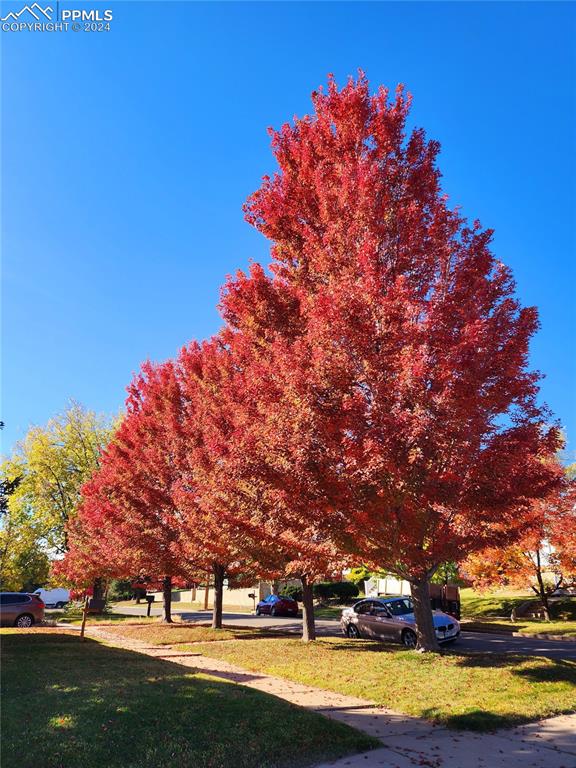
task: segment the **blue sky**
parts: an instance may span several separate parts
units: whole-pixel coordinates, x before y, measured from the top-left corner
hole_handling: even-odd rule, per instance
[[[221,326],[216,306],[224,278],[253,259],[267,261],[268,243],[243,220],[241,204],[274,166],[266,130],[310,109],[309,95],[332,71],[340,81],[363,67],[373,86],[405,83],[414,96],[412,121],[440,141],[444,189],[465,214],[496,230],[494,249],[514,270],[522,303],[540,307],[542,327],[532,346],[532,365],[546,373],[541,395],[566,428],[572,451],[576,448],[576,389],[574,215],[575,207],[574,6],[566,3],[360,3],[124,2],[97,4],[114,10],[110,33],[2,33],[2,135],[3,253],[2,412],[6,453],[31,423],[43,423],[73,398],[98,411],[118,412],[124,400],[126,386],[143,359],[165,360],[192,338],[206,338]],[[2,11],[19,10],[19,3],[2,2]]]

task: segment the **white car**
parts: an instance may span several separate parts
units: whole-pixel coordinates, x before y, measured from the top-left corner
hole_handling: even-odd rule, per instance
[[[408,648],[415,648],[417,644],[417,637],[415,629],[416,620],[414,614],[412,601],[408,596],[365,599],[358,602],[352,607],[343,609],[341,620],[341,627],[343,634],[350,638],[365,638],[400,642]],[[436,637],[440,643],[449,643],[455,641],[460,633],[460,624],[456,618],[440,611],[433,611],[432,615]]]
[[[57,588],[53,589],[38,589],[33,593],[39,596],[47,608],[63,608],[70,600],[70,594],[69,590],[62,588]]]

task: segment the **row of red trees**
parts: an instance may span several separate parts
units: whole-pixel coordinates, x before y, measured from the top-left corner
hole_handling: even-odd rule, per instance
[[[559,430],[536,400],[539,375],[528,370],[528,345],[538,326],[537,310],[519,306],[510,271],[490,253],[491,233],[475,222],[470,228],[442,193],[436,159],[440,147],[420,130],[405,135],[410,101],[399,88],[392,101],[384,88],[371,96],[364,75],[339,90],[332,79],[326,92],[313,93],[314,113],[271,133],[278,169],[245,204],[246,218],[272,242],[270,272],[257,265],[227,281],[220,305],[226,327],[211,341],[184,348],[176,360],[157,366],[147,364],[131,386],[125,418],[102,459],[102,467],[85,489],[81,510],[70,531],[71,549],[62,567],[72,576],[133,574],[142,569],[164,576],[167,596],[172,578],[190,579],[209,569],[214,573],[217,596],[225,575],[293,575],[303,580],[305,639],[313,639],[312,582],[348,560],[387,569],[411,582],[421,647],[436,649],[428,597],[428,582],[440,564],[491,546],[504,546],[525,530],[535,500],[559,489],[563,471],[551,458],[562,444]],[[215,626],[221,625],[221,597],[215,603]]]

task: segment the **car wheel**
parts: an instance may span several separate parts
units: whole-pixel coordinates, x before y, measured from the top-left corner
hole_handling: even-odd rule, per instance
[[[34,619],[32,615],[28,614],[23,614],[18,616],[15,622],[14,626],[21,628],[30,628],[34,623]]]
[[[270,612],[270,615],[273,617],[275,617],[277,614],[276,608],[272,608]]]
[[[416,648],[417,644],[417,636],[415,632],[409,629],[403,631],[401,636],[402,644],[406,647],[411,649]]]
[[[359,639],[360,637],[360,633],[357,626],[354,624],[349,624],[346,629],[346,634],[348,638],[353,639]]]
[[[255,614],[256,616],[260,616],[261,615],[261,611],[260,607],[256,607]]]

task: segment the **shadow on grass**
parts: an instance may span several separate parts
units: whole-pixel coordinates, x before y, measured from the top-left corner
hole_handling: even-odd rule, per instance
[[[473,668],[484,668],[488,669],[501,668],[508,668],[512,670],[520,663],[524,661],[528,658],[526,654],[517,654],[509,653],[503,654],[492,651],[484,652],[469,651],[465,653],[458,653],[454,652],[452,655],[457,656],[457,665],[462,667]]]
[[[492,669],[496,668],[507,669],[513,674],[534,682],[570,682],[576,685],[576,662],[570,660],[550,659],[524,654],[513,654],[479,653],[472,652],[457,655],[457,666],[468,668],[483,668]],[[529,666],[519,666],[528,661],[533,663]]]
[[[347,652],[352,651],[360,653],[373,653],[377,652],[384,653],[391,653],[408,652],[406,648],[400,644],[394,644],[371,640],[359,639],[349,640],[345,638],[341,638],[339,643],[327,642],[326,646],[329,650],[337,653],[343,651]],[[324,638],[318,638],[317,643],[321,643]]]
[[[433,706],[422,711],[422,717],[440,722],[448,728],[456,730],[468,730],[486,733],[505,728],[511,728],[531,721],[531,719],[520,715],[508,715],[483,709],[472,709],[466,712],[448,715]]]
[[[113,648],[91,640],[83,642],[75,635],[47,631],[6,634],[2,637],[3,706],[2,711],[3,768],[102,768],[156,768],[206,766],[213,768],[277,768],[307,765],[376,746],[376,741],[350,728],[289,704],[273,696],[220,680],[195,675],[194,670],[123,649]]]
[[[547,665],[540,665],[514,670],[514,674],[533,682],[553,683],[558,682],[569,682],[575,686],[575,708],[576,706],[576,662],[565,660],[556,660],[553,666]]]

